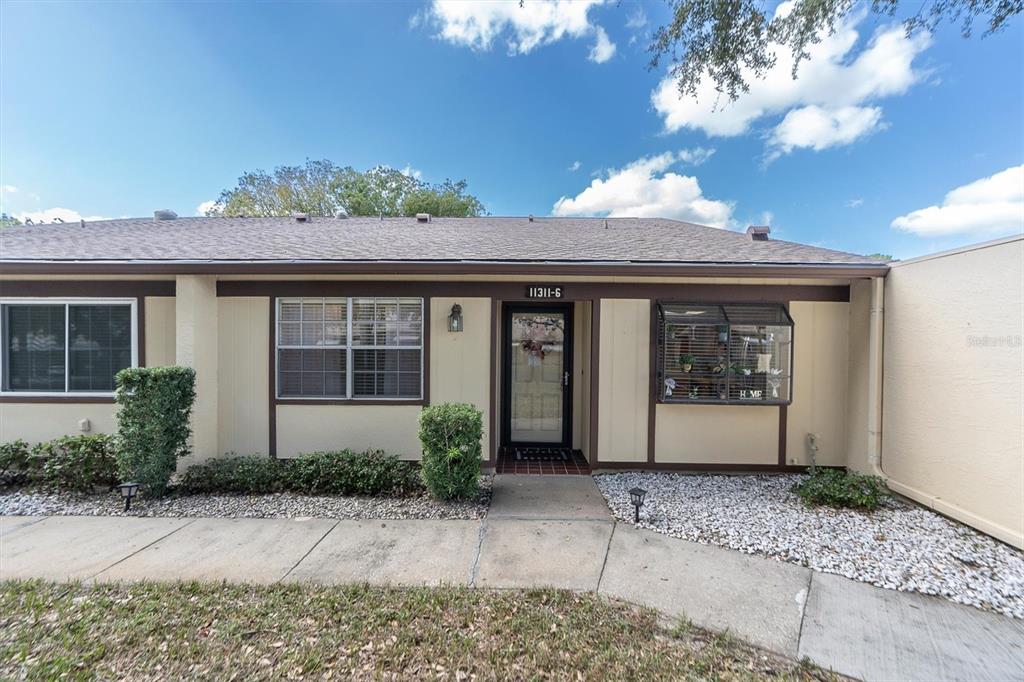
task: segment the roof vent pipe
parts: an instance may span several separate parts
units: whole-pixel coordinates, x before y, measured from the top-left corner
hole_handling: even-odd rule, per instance
[[[417,222],[425,223],[426,222],[430,222],[431,218],[430,213],[417,213],[415,217],[416,217]]]
[[[172,210],[168,209],[163,209],[154,211],[154,222],[163,221],[174,220],[178,217],[176,213]]]
[[[769,241],[770,227],[768,226],[756,226],[752,225],[747,228],[746,233],[753,241]]]

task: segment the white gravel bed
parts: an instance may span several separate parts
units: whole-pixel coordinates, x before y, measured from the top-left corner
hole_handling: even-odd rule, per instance
[[[687,540],[711,544],[794,563],[890,589],[941,596],[950,600],[1024,619],[1024,553],[922,507],[894,498],[872,513],[806,506],[791,489],[803,475],[696,475],[634,472],[594,476],[615,518],[632,525],[635,514],[627,491],[636,485],[648,491],[638,526]]]
[[[281,518],[311,517],[337,519],[478,519],[486,515],[491,495],[492,477],[481,477],[481,497],[474,501],[444,503],[425,495],[405,497],[308,496],[291,493],[256,495],[187,495],[148,500],[141,496],[133,500],[130,511],[124,513],[124,502],[117,492],[95,495],[22,490],[0,492],[0,515],[74,515],[97,516]]]

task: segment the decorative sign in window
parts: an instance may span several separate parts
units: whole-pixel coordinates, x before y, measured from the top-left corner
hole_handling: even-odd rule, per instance
[[[526,287],[526,299],[562,299],[564,296],[564,288],[560,285],[547,285],[542,284],[538,285],[530,285]]]

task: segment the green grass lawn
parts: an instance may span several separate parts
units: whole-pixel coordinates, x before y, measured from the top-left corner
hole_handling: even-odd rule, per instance
[[[491,591],[456,588],[387,589],[364,586],[322,587],[292,585],[267,587],[207,583],[83,585],[72,583],[10,581],[0,583],[0,678],[118,678],[133,679],[229,678],[346,679],[350,678],[447,679],[691,679],[695,680],[832,679],[821,671],[691,627],[664,628],[653,611],[613,602],[596,595],[549,590]]]

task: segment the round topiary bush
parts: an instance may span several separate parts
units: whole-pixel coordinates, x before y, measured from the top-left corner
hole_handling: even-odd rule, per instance
[[[483,430],[482,413],[472,405],[457,403],[445,403],[424,408],[419,417],[419,436],[423,449],[422,474],[426,488],[435,497],[442,500],[470,499],[479,495],[479,478],[481,471],[481,442]]]

